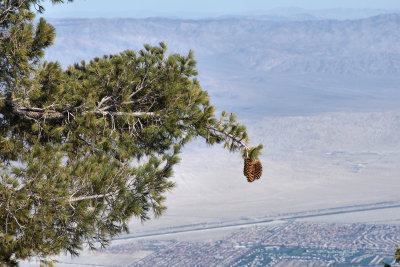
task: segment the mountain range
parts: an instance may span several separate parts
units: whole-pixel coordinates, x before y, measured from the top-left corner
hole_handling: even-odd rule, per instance
[[[272,21],[267,20],[235,18],[199,20],[183,20],[158,18],[140,19],[65,19],[51,20],[57,31],[56,45],[47,51],[49,59],[58,60],[66,64],[128,49],[140,49],[144,43],[155,44],[165,40],[173,52],[185,53],[190,49],[195,51],[198,61],[203,65],[229,66],[248,70],[279,73],[321,73],[359,75],[365,74],[384,75],[396,75],[400,73],[400,14],[385,14],[364,19],[339,21],[335,20]]]
[[[399,84],[400,64],[400,14],[382,14],[377,16],[354,20],[343,20],[321,19],[317,20],[277,21],[261,19],[257,16],[245,18],[237,17],[193,20],[158,18],[138,19],[49,19],[56,28],[57,36],[54,46],[47,50],[47,60],[58,60],[63,66],[128,49],[139,50],[145,43],[155,45],[162,41],[167,43],[170,53],[186,53],[192,49],[198,62],[199,78],[204,89],[208,90],[215,104],[220,108],[238,112],[247,117],[260,117],[272,115],[299,115],[316,114],[322,112],[346,112],[385,111],[399,108],[400,96]]]

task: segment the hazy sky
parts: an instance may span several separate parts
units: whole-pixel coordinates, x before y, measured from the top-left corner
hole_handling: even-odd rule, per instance
[[[232,14],[237,14],[256,11],[263,11],[275,8],[284,7],[297,7],[309,9],[350,8],[392,9],[400,9],[400,0],[188,0],[115,0],[111,1],[107,0],[75,0],[75,2],[62,5],[53,6],[50,4],[45,4],[46,10],[45,16],[50,17],[140,17],[163,16],[192,17],[190,16],[210,16]]]

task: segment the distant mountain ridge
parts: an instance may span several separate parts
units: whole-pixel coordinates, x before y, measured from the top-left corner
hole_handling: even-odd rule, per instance
[[[260,19],[271,20],[321,20],[325,19],[346,20],[350,20],[361,19],[376,16],[382,14],[400,13],[400,9],[380,9],[358,8],[342,8],[320,9],[289,8],[275,8],[275,9],[264,11],[249,12],[247,15],[248,18],[254,18],[256,17]]]
[[[49,60],[59,60],[65,65],[81,60],[118,52],[127,49],[141,49],[144,43],[156,44],[161,41],[165,41],[173,52],[186,52],[192,48],[201,66],[228,66],[269,73],[319,73],[357,75],[398,75],[400,71],[400,14],[385,14],[364,19],[339,21],[335,20],[276,21],[242,18],[209,19],[205,20],[187,20],[158,18],[140,19],[50,19],[57,30],[56,44],[46,52]]]

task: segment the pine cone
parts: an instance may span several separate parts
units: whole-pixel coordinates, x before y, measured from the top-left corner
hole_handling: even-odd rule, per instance
[[[244,170],[243,172],[246,177],[250,175],[253,171],[253,166],[252,162],[250,158],[246,158],[244,161]]]
[[[244,174],[247,178],[248,182],[253,182],[255,180],[254,173],[254,164],[249,157],[244,160]]]
[[[253,168],[254,172],[253,170],[254,178],[256,179],[260,179],[261,175],[262,177],[262,172],[263,168],[261,163],[258,159],[257,161],[253,163]]]
[[[262,165],[260,161],[259,160],[253,161],[249,158],[246,158],[244,161],[244,170],[243,172],[249,182],[253,182],[254,180],[259,179],[262,175]]]

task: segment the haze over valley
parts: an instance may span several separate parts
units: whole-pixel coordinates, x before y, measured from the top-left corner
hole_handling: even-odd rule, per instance
[[[388,200],[397,200],[399,166],[398,162],[400,149],[400,91],[398,86],[400,70],[400,14],[383,14],[377,16],[355,20],[329,20],[273,21],[239,17],[195,20],[187,20],[156,18],[140,19],[63,19],[51,20],[57,31],[57,38],[54,46],[47,51],[47,59],[58,60],[64,66],[83,59],[89,60],[97,56],[116,53],[128,49],[140,50],[146,42],[155,46],[162,41],[168,44],[170,52],[188,53],[189,49],[194,50],[198,62],[199,78],[203,88],[209,91],[212,101],[220,111],[224,109],[235,112],[248,127],[254,144],[262,142],[265,148],[262,156],[265,168],[263,178],[257,185],[248,184],[242,174],[242,161],[239,155],[230,154],[218,148],[208,148],[200,141],[188,146],[175,176],[177,187],[168,197],[169,209],[161,221],[169,217],[175,206],[188,207],[181,215],[190,219],[190,213],[196,214],[195,221],[199,220],[198,211],[192,209],[192,205],[202,205],[205,219],[208,213],[221,215],[221,209],[230,213],[227,217],[247,215],[259,216],[288,211],[355,203],[370,203]],[[233,205],[237,208],[225,209],[226,205]],[[258,200],[247,200],[249,195]],[[170,219],[177,218],[175,213]],[[276,200],[280,205],[273,205]],[[263,209],[258,208],[262,202]]]
[[[160,218],[142,224],[134,219],[131,223],[131,233],[123,236],[113,244],[120,245],[140,237],[170,234],[175,238],[189,239],[190,234],[200,233],[196,240],[215,240],[215,236],[226,236],[238,227],[260,226],[271,227],[271,234],[279,228],[264,225],[270,222],[283,223],[279,231],[287,231],[298,226],[295,222],[381,224],[400,224],[400,87],[400,14],[374,13],[371,18],[360,11],[346,18],[337,16],[303,12],[301,16],[287,10],[275,14],[279,19],[261,14],[195,20],[158,18],[134,19],[49,19],[58,32],[55,45],[47,50],[47,60],[58,60],[65,67],[72,63],[129,49],[138,50],[146,43],[156,45],[163,40],[167,44],[171,53],[187,53],[190,49],[194,50],[198,63],[199,81],[209,93],[219,112],[225,109],[236,113],[239,119],[248,126],[252,144],[263,143],[264,149],[261,158],[264,168],[263,177],[250,185],[243,175],[243,161],[239,154],[232,154],[218,147],[208,147],[200,139],[187,146],[174,176],[176,187],[167,197],[167,212]],[[145,256],[134,258],[138,267],[140,262]],[[207,234],[201,230],[215,231]]]

